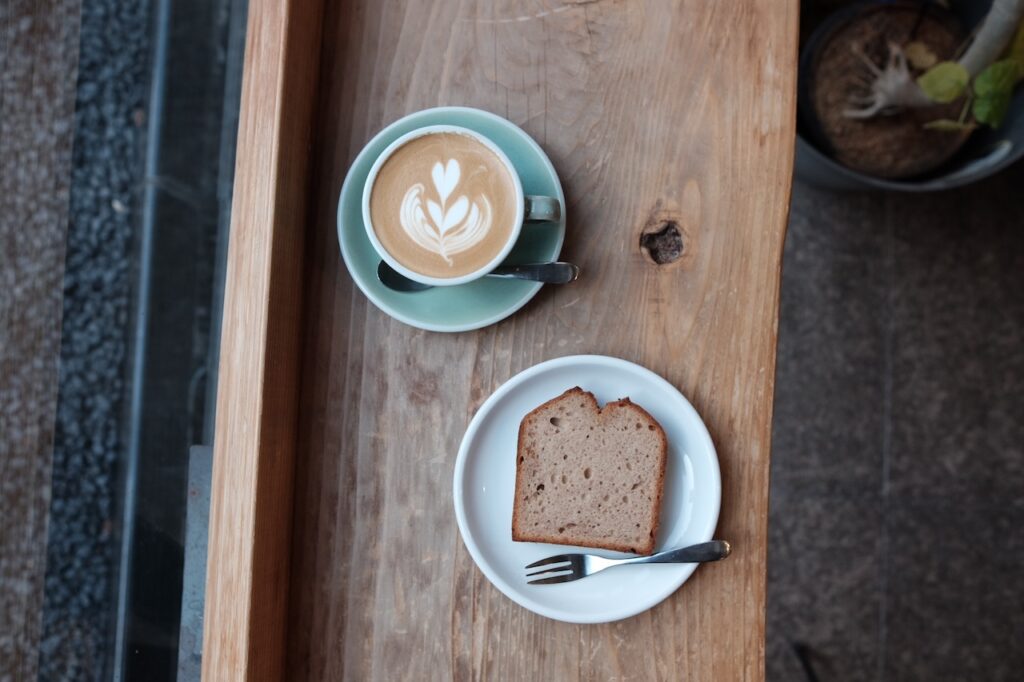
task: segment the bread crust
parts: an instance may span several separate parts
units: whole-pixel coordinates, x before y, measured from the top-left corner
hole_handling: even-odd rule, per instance
[[[602,408],[593,394],[576,386],[534,408],[522,420],[519,426],[516,456],[516,478],[512,522],[512,540],[522,542],[537,542],[564,545],[583,546],[642,555],[649,555],[654,552],[660,521],[660,509],[663,496],[666,472],[668,443],[664,430],[658,421],[643,408],[626,397],[608,403]],[[548,408],[575,396],[583,397],[590,406],[595,417],[598,421],[611,410],[625,409],[633,411],[638,417],[653,425],[660,442],[656,493],[652,497],[651,515],[654,520],[647,543],[638,547],[612,541],[591,541],[584,545],[580,545],[570,537],[540,532],[525,528],[521,519],[526,482],[522,470],[524,459],[528,454],[525,441],[527,426]]]

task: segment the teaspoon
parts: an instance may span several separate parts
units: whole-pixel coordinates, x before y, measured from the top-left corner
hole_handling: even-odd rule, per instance
[[[501,266],[490,272],[485,277],[534,281],[555,284],[562,284],[571,282],[576,280],[579,274],[579,268],[575,264],[563,262],[550,262],[507,266]],[[395,270],[384,261],[380,261],[377,271],[379,280],[387,287],[395,291],[408,292],[422,291],[433,288],[433,286],[416,281],[405,276]]]

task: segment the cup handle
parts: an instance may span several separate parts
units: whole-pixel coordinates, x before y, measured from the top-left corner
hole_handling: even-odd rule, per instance
[[[555,222],[560,220],[561,216],[561,207],[558,199],[551,197],[531,195],[525,195],[525,203],[524,222]]]

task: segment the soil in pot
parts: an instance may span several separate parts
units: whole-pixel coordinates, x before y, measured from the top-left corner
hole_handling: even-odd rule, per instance
[[[854,170],[877,177],[895,179],[910,178],[934,170],[950,159],[966,141],[969,133],[926,130],[924,124],[941,118],[958,119],[963,105],[962,101],[912,109],[864,120],[847,118],[843,112],[852,106],[850,98],[865,94],[865,83],[868,70],[859,51],[880,68],[889,60],[889,43],[905,46],[911,42],[923,43],[940,61],[954,58],[966,36],[952,15],[933,6],[923,12],[917,3],[870,5],[855,12],[812,45],[808,91],[816,136],[837,161]],[[911,68],[916,78],[921,73]]]

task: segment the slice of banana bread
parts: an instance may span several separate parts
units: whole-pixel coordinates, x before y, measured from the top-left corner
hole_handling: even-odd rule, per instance
[[[576,387],[534,409],[523,418],[519,429],[515,494],[512,525],[512,540],[593,547],[646,555],[654,552],[665,474],[668,442],[661,426],[649,413],[625,397],[601,408],[593,394]]]

